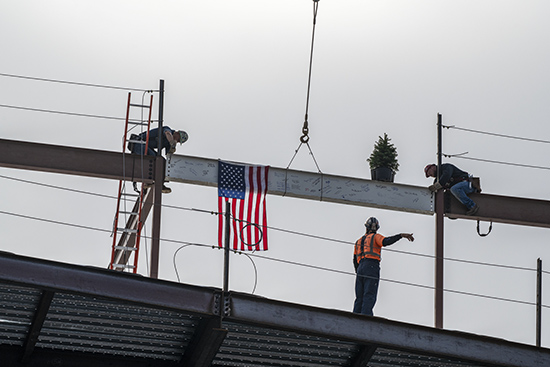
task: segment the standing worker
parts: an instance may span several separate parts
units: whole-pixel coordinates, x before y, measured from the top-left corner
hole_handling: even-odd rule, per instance
[[[474,215],[479,211],[479,206],[472,200],[467,195],[481,190],[473,187],[471,177],[467,172],[461,170],[452,164],[446,163],[440,165],[441,166],[438,179],[437,177],[437,165],[433,164],[429,164],[424,168],[425,176],[435,178],[434,183],[428,187],[430,191],[434,192],[440,189],[449,189],[454,196],[465,206],[467,210],[466,215]]]
[[[147,133],[146,131],[139,134],[131,134],[128,145],[128,149],[134,154],[144,155],[157,155],[158,143],[159,131],[158,127],[153,129],[149,130],[149,134],[147,147],[147,151],[145,152],[147,137]],[[177,143],[184,144],[188,139],[188,134],[182,130],[173,130],[167,126],[163,126],[162,131],[160,150],[165,149],[166,154],[175,152]],[[162,191],[164,193],[170,193],[171,189],[163,184]],[[134,190],[135,188],[135,182],[134,184]]]
[[[393,244],[402,238],[406,238],[410,241],[414,241],[413,234],[401,233],[390,237],[386,237],[376,233],[380,226],[378,221],[375,217],[371,217],[365,222],[366,232],[355,244],[353,262],[357,276],[355,286],[355,291],[356,297],[354,305],[353,312],[373,316],[373,308],[376,303],[380,274],[381,248]]]

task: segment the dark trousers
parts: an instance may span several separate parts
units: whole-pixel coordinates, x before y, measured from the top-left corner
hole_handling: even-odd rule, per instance
[[[363,259],[359,264],[357,271],[357,274],[355,286],[355,293],[356,297],[354,305],[353,312],[373,316],[373,308],[376,302],[379,282],[380,274],[380,262],[375,259]]]

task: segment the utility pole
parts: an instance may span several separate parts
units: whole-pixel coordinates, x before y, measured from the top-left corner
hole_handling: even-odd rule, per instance
[[[536,307],[536,346],[539,347],[541,346],[541,336],[542,314],[542,261],[539,257],[537,260],[537,284]]]
[[[444,286],[444,190],[441,189],[436,192],[435,197],[435,210],[436,232],[435,236],[436,242],[435,255],[436,253],[435,276],[435,328],[443,328],[443,300],[444,296],[443,292]],[[438,181],[442,162],[442,115],[438,113],[437,132],[438,137],[437,148],[437,179]]]
[[[157,153],[155,165],[154,182],[154,197],[152,238],[151,253],[150,276],[152,278],[158,278],[159,266],[160,238],[161,215],[162,195],[162,189],[165,171],[165,162],[161,155],[162,145],[163,112],[164,96],[164,81],[161,78],[159,88],[158,134],[157,147]]]

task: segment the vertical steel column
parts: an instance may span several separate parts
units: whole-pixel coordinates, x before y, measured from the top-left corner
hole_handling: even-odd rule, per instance
[[[435,252],[436,256],[435,273],[435,328],[443,328],[443,300],[444,296],[443,292],[444,286],[444,224],[444,190],[438,190],[435,196],[435,210],[436,232],[435,236],[436,242],[436,247]],[[437,176],[439,180],[439,174],[442,162],[442,115],[438,113],[437,134],[438,132],[437,155],[438,160],[437,165]]]
[[[162,145],[163,109],[164,99],[164,80],[161,79],[159,89],[159,109],[158,114],[159,118],[158,125],[157,155],[155,163],[154,182],[154,195],[153,220],[151,254],[150,277],[155,279],[158,278],[159,266],[160,238],[161,215],[162,195],[162,189],[165,172],[165,161],[161,155]]]
[[[225,213],[225,233],[224,256],[224,283],[223,290],[226,295],[229,290],[229,267],[230,245],[230,202],[226,200]]]
[[[159,102],[158,121],[158,129],[159,133],[157,139],[157,145],[158,147],[157,156],[161,156],[162,138],[163,120],[163,116],[164,94],[164,80],[161,79],[159,85]]]
[[[536,346],[539,347],[541,346],[541,334],[542,312],[542,261],[539,257],[537,260],[537,285],[536,308]]]

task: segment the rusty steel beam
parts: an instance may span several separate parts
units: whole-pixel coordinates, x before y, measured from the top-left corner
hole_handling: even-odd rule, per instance
[[[160,308],[175,310],[181,310],[192,313],[212,315],[214,306],[215,290],[206,288],[147,278],[128,273],[124,273],[99,268],[79,266],[26,257],[0,251],[0,282],[41,289],[56,292],[61,292],[113,299],[128,302],[133,302]]]
[[[123,179],[138,182],[152,183],[155,166],[155,157],[143,156],[80,148],[0,139],[0,167],[32,170],[55,173],[76,175],[118,180]]]
[[[550,228],[550,201],[485,194],[472,194],[468,196],[474,201],[481,207],[475,216],[470,216],[466,215],[466,208],[449,192],[445,192],[445,216],[452,219],[458,218],[519,225],[538,227]]]
[[[207,367],[211,366],[213,361],[221,346],[229,330],[221,328],[221,319],[217,316],[213,317],[207,318],[206,317],[201,320],[188,346],[185,351],[184,355],[176,367],[194,366],[195,367]]]
[[[271,300],[241,293],[231,292],[230,296],[231,300],[230,315],[225,317],[227,321],[250,324],[263,327],[272,327],[277,329],[325,337],[345,341],[412,352],[418,354],[457,359],[463,362],[479,363],[494,366],[522,366],[527,367],[550,366],[550,350],[489,337],[466,333],[459,333],[442,329],[437,329],[342,311],[330,310],[278,301]]]
[[[24,343],[23,350],[24,350],[22,359],[20,360],[24,363],[27,363],[29,361],[32,354],[38,341],[41,330],[49,310],[52,301],[54,296],[54,292],[50,291],[43,291],[41,297],[34,314],[33,321],[29,329],[27,337]]]

